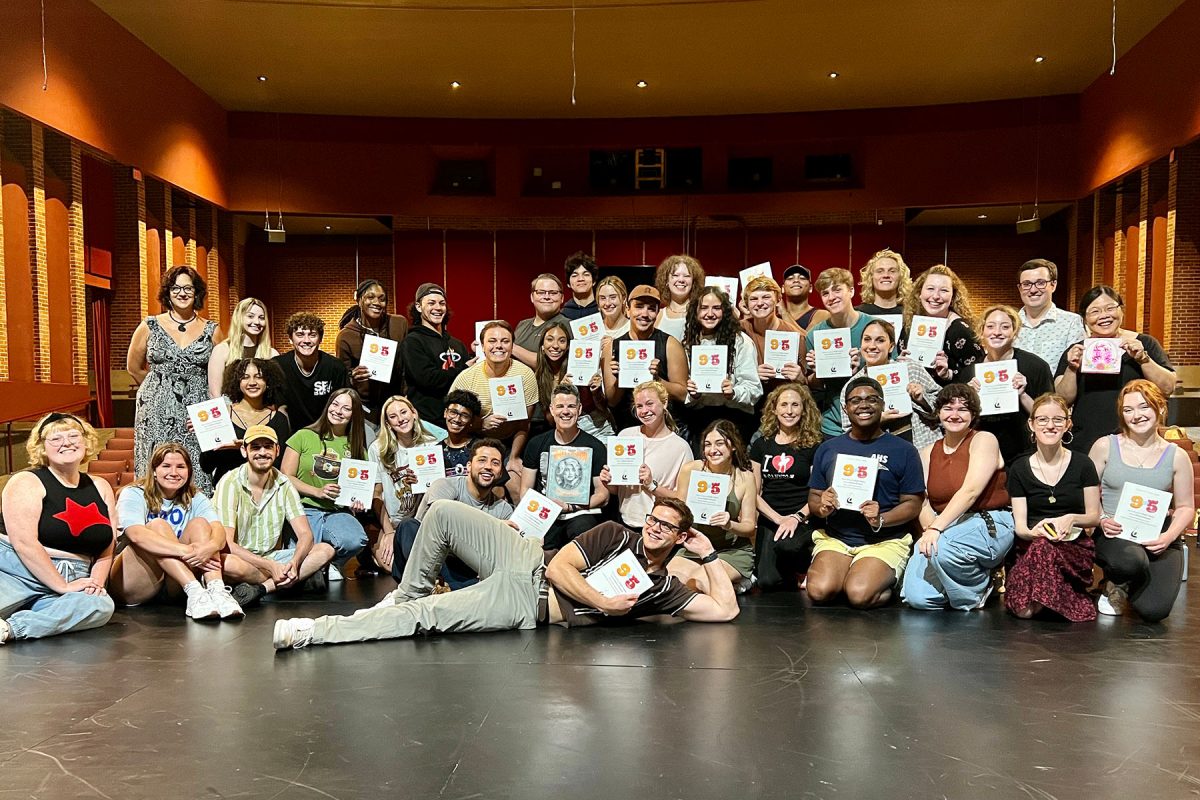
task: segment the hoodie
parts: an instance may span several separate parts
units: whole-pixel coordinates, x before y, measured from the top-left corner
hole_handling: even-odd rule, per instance
[[[445,397],[457,375],[465,369],[468,358],[467,350],[463,342],[447,333],[439,333],[424,325],[418,325],[411,328],[402,345],[405,381],[408,389],[407,397],[414,405],[423,421],[428,421],[440,425],[444,417]]]

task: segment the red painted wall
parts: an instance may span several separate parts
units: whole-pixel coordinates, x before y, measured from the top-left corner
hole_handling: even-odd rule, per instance
[[[8,336],[10,381],[32,381],[34,376],[34,361],[33,312],[29,241],[29,212],[32,192],[26,171],[19,162],[9,159],[5,151],[0,150],[0,179],[2,179],[4,240],[6,304],[5,314]]]
[[[116,245],[116,203],[112,167],[85,154],[82,158],[83,206],[85,249],[85,268],[89,274],[107,278],[112,278],[112,260]]]

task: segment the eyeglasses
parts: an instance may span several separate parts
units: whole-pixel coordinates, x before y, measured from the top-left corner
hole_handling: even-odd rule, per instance
[[[190,296],[195,294],[195,289],[193,286],[185,285],[175,285],[170,288],[170,293],[181,296]]]
[[[1051,417],[1039,416],[1033,418],[1034,425],[1041,428],[1054,427],[1060,427],[1065,425],[1067,421],[1067,417],[1059,416]]]
[[[883,405],[883,399],[875,394],[870,396],[862,397],[858,396],[848,398],[846,402],[846,406],[871,405]]]
[[[536,296],[547,299],[559,296],[563,293],[559,290],[536,290],[532,293]]]
[[[66,444],[80,444],[83,440],[83,435],[77,431],[71,432],[54,434],[46,439],[46,445],[55,448],[59,448]]]
[[[1089,319],[1096,319],[1100,317],[1114,314],[1118,312],[1122,306],[1118,304],[1113,304],[1102,308],[1094,308],[1087,310],[1085,316]]]
[[[457,419],[470,419],[473,415],[472,411],[464,410],[459,410],[447,408],[444,413],[445,416]]]
[[[680,526],[664,521],[651,514],[647,514],[646,519],[646,524],[660,528],[671,534],[678,534],[683,530]]]
[[[1039,290],[1045,289],[1052,281],[1044,279],[1039,279],[1032,281],[1020,281],[1018,285],[1021,290],[1025,290],[1027,291],[1035,288]]]

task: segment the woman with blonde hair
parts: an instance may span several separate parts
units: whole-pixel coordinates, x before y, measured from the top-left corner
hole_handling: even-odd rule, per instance
[[[871,316],[902,314],[905,301],[911,294],[913,284],[908,266],[900,254],[890,249],[886,248],[875,253],[862,268],[860,275],[860,295],[863,302],[856,309]]]
[[[186,616],[194,620],[243,617],[244,613],[223,580],[221,553],[226,550],[226,531],[208,497],[197,489],[193,481],[193,466],[188,450],[178,443],[165,443],[154,449],[147,474],[136,483],[122,488],[117,504],[117,524],[128,545],[116,555],[110,579],[110,587],[116,601],[132,606],[147,603],[160,594],[166,578],[182,589],[186,598]]]
[[[2,490],[0,537],[0,646],[12,640],[38,638],[103,626],[112,616],[114,605],[105,588],[113,558],[115,538],[113,491],[106,481],[92,479],[80,467],[95,457],[101,447],[95,429],[74,415],[55,412],[40,419],[25,444],[31,467],[13,475]]]
[[[968,291],[957,275],[948,266],[937,264],[924,271],[913,283],[913,289],[905,299],[903,332],[900,336],[902,348],[906,350],[910,336],[912,319],[916,314],[946,321],[941,350],[926,368],[940,385],[945,385],[958,381],[964,368],[984,359],[985,354],[975,333],[978,321],[972,308]]]
[[[280,354],[272,347],[266,306],[262,301],[248,296],[238,303],[231,316],[228,336],[214,346],[208,362],[208,380],[210,397],[216,398],[221,395],[225,371],[231,365],[243,359],[250,358],[269,360]]]
[[[656,324],[656,328],[682,341],[689,307],[695,302],[704,286],[705,274],[700,262],[691,256],[683,255],[672,255],[662,261],[655,272],[655,286],[663,300],[663,305]]]
[[[596,300],[604,325],[604,349],[607,350],[611,340],[629,332],[630,321],[625,309],[628,290],[622,279],[616,276],[609,276],[599,281],[596,287]]]
[[[382,406],[379,432],[368,448],[367,459],[379,465],[379,480],[376,484],[372,506],[381,524],[381,532],[372,548],[373,557],[380,566],[390,570],[394,556],[394,536],[397,525],[405,518],[413,516],[421,500],[422,492],[412,492],[412,485],[416,483],[416,477],[409,464],[408,448],[434,445],[439,439],[425,430],[416,406],[404,396],[394,395],[385,400]]]

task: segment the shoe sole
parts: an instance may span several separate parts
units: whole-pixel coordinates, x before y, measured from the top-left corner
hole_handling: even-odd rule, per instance
[[[203,621],[218,620],[221,618],[219,612],[214,610],[212,613],[201,616],[194,616],[190,614],[184,614],[194,621]]]

